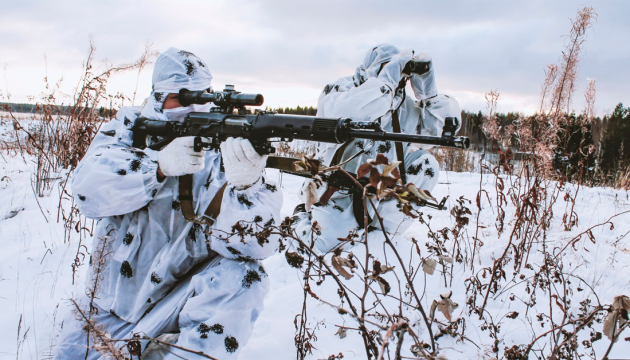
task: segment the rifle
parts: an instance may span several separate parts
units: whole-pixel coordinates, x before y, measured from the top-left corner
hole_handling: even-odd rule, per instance
[[[324,118],[313,116],[277,114],[269,111],[259,111],[252,115],[245,107],[262,105],[264,101],[262,94],[243,94],[234,90],[234,85],[227,85],[222,92],[179,90],[179,102],[183,105],[212,103],[216,105],[208,112],[193,112],[187,115],[183,122],[162,121],[143,118],[137,119],[132,128],[133,147],[146,148],[148,138],[158,137],[159,140],[148,146],[152,149],[159,150],[177,137],[194,136],[194,150],[200,152],[202,148],[218,150],[221,143],[230,137],[239,137],[249,139],[255,150],[262,155],[276,152],[271,142],[278,141],[306,140],[341,144],[354,139],[369,139],[377,141],[388,141],[427,144],[465,149],[469,148],[471,142],[468,138],[454,136],[458,126],[455,118],[445,118],[442,136],[428,136],[387,132],[382,129],[378,121],[355,121],[349,118]],[[189,221],[211,225],[220,211],[220,201],[213,201],[203,215],[196,214],[193,207],[192,188],[192,175],[186,175],[179,178],[180,202],[183,215]],[[266,166],[290,172],[294,170],[294,158],[270,157]],[[445,200],[438,204],[428,203],[423,205],[443,209]],[[214,198],[221,198],[225,185]],[[418,71],[424,69],[421,64],[412,69]],[[359,206],[355,206],[355,212],[361,211]],[[203,138],[209,138],[210,142],[204,142]]]
[[[147,136],[156,136],[164,138],[148,147],[158,150],[177,137],[195,136],[194,149],[199,152],[202,148],[211,149],[219,149],[221,143],[229,137],[239,137],[249,139],[256,151],[262,155],[276,152],[271,142],[280,141],[305,140],[341,144],[351,139],[362,139],[436,145],[446,147],[468,149],[471,141],[466,137],[454,136],[457,126],[456,119],[447,117],[443,129],[442,136],[432,136],[387,132],[382,129],[378,121],[355,121],[349,118],[323,118],[314,116],[279,114],[268,111],[258,111],[251,115],[245,106],[260,106],[265,101],[262,94],[243,94],[234,90],[234,86],[227,85],[223,92],[191,91],[182,88],[179,93],[179,102],[183,105],[212,103],[216,105],[208,112],[193,112],[187,115],[183,122],[160,121],[143,118],[137,119],[132,129],[134,147],[145,147]],[[209,138],[211,142],[204,142],[202,138]]]

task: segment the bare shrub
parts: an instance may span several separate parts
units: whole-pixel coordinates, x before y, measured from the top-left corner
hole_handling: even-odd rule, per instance
[[[436,159],[440,164],[441,170],[457,172],[472,172],[478,169],[475,165],[477,157],[475,152],[467,150],[452,148],[434,148],[429,150],[429,151]]]
[[[60,193],[57,221],[64,221],[65,230],[65,240],[69,242],[71,234],[79,233],[79,243],[73,269],[73,274],[86,256],[82,244],[86,236],[92,236],[94,222],[83,217],[75,205],[72,197],[67,190],[69,177],[84,155],[103,122],[114,116],[117,108],[123,105],[127,98],[120,93],[112,94],[107,93],[107,81],[115,74],[136,69],[142,70],[156,54],[151,49],[151,44],[147,43],[143,55],[134,63],[115,66],[106,62],[97,69],[94,58],[96,48],[91,38],[87,56],[83,66],[83,73],[72,97],[61,92],[61,80],[51,86],[48,75],[45,79],[45,90],[39,96],[34,119],[28,121],[19,119],[9,112],[14,129],[24,135],[25,141],[20,141],[21,135],[15,135],[21,152],[32,155],[36,168],[32,181],[38,197],[49,195],[54,185],[59,183]],[[66,99],[71,100],[69,105],[63,104]]]
[[[310,156],[316,153],[317,143],[306,141],[297,140],[292,142],[278,142],[276,146],[276,156],[286,157],[301,158],[305,156]]]

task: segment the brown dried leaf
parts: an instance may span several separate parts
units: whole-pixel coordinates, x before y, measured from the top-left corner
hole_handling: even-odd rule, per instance
[[[390,176],[390,175],[394,169],[396,169],[401,162],[402,161],[393,161],[393,162],[384,166],[383,173],[382,175],[385,176]]]
[[[391,288],[391,287],[387,281],[380,276],[379,275],[376,279],[380,287],[381,291],[384,295],[386,295],[390,292]]]
[[[380,182],[384,184],[384,186],[389,188],[390,187],[394,186],[398,181],[399,180],[391,177],[381,176],[380,178]]]
[[[404,204],[402,207],[401,211],[406,215],[411,217],[412,218],[418,218],[418,215],[414,214],[413,211],[414,210],[412,206],[408,204]]]
[[[377,169],[372,168],[370,171],[370,173],[369,180],[371,185],[375,188],[377,188],[378,184],[380,181],[380,174]]]
[[[343,267],[348,267],[352,273],[354,269],[358,266],[352,261],[346,258],[336,255],[332,256],[332,265],[339,273],[342,276],[347,280],[351,279],[354,276]]]
[[[392,169],[391,176],[396,179],[400,179],[401,178],[399,168],[395,168],[393,171]]]
[[[437,300],[433,300],[432,305],[431,303],[430,314],[430,318],[432,321],[435,317],[435,312],[437,308],[438,303]]]
[[[385,165],[389,163],[389,160],[385,155],[378,153],[375,159],[371,159],[367,162],[373,165]]]
[[[612,307],[617,310],[620,309],[625,309],[626,311],[630,311],[630,299],[629,297],[624,295],[620,295],[615,297],[612,304]]]
[[[317,235],[321,235],[321,231],[322,229],[318,222],[319,221],[314,221],[311,226],[311,230]]]
[[[437,263],[434,259],[428,258],[429,259],[424,259],[422,266],[423,271],[428,274],[431,275],[434,273]]]
[[[424,190],[420,189],[421,192],[430,199],[432,199],[432,200],[437,202],[436,198],[431,194],[429,190]]]
[[[288,264],[295,268],[301,268],[305,260],[299,253],[286,251],[285,253],[285,257]]]
[[[376,189],[377,189],[377,197],[379,200],[383,198],[383,191],[387,188],[383,182],[379,182]]]
[[[608,315],[606,319],[603,324],[603,329],[602,331],[605,336],[610,340],[612,340],[614,336],[616,329],[616,321],[618,317],[617,311],[611,311]]]
[[[306,192],[306,196],[305,207],[307,211],[310,211],[313,204],[317,203],[319,201],[317,191],[317,185],[315,181],[310,181],[305,190]]]
[[[447,320],[451,322],[451,318],[453,310],[457,308],[458,304],[453,302],[450,298],[452,295],[452,291],[447,294],[441,294],[440,297],[442,299],[437,302],[437,310],[443,313]]]
[[[388,272],[393,270],[394,268],[394,266],[387,266],[384,264],[383,263],[380,267],[382,275]]]
[[[373,270],[372,271],[372,275],[369,276],[377,276],[381,274],[381,270],[382,266],[381,262],[377,259],[374,259],[372,266]]]
[[[628,320],[628,311],[630,311],[630,298],[624,295],[620,295],[615,297],[612,304],[612,311],[608,315],[603,325],[603,334],[613,341],[617,328],[617,322],[619,322],[619,328]]]
[[[443,261],[447,262],[451,264],[453,264],[454,260],[452,257],[444,256],[441,255],[437,257]]]
[[[362,165],[361,165],[357,171],[357,178],[360,178],[370,173],[373,168],[371,164],[367,163]]]
[[[306,171],[310,171],[312,176],[314,176],[318,174],[321,162],[318,160],[304,156],[303,156],[301,160],[302,160],[300,166],[303,164]]]
[[[416,187],[412,182],[407,185],[407,189],[418,198],[426,200],[434,200],[435,202],[435,199],[426,194],[426,192]]]
[[[294,165],[294,170],[298,172],[306,171],[307,169],[307,168],[306,164],[302,161],[296,161],[292,164]]]
[[[393,198],[399,199],[399,195],[392,189],[387,188],[383,190],[382,191],[380,195],[381,195],[381,199],[386,200]]]

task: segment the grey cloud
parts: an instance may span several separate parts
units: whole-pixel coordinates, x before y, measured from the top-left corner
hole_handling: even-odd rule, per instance
[[[483,103],[483,92],[496,88],[507,96],[506,103],[521,103],[537,97],[547,64],[558,61],[570,26],[569,20],[583,4],[583,0],[510,2],[498,1],[443,1],[439,2],[322,0],[315,2],[293,1],[187,1],[185,7],[172,2],[160,1],[127,2],[116,0],[104,2],[55,1],[15,2],[5,5],[0,20],[0,64],[9,63],[13,72],[25,71],[43,66],[43,54],[47,53],[50,64],[75,72],[86,54],[88,33],[94,34],[100,59],[106,58],[113,63],[129,62],[141,54],[145,41],[152,40],[159,51],[174,46],[192,51],[207,61],[215,77],[215,87],[221,87],[223,82],[241,82],[240,88],[259,87],[258,92],[279,88],[301,88],[292,105],[312,103],[325,83],[353,73],[368,48],[376,43],[385,42],[431,53],[435,62],[439,88],[444,91],[480,94],[461,104],[476,109]],[[630,2],[608,1],[593,4],[600,15],[587,41],[580,69],[578,91],[582,90],[587,77],[596,78],[599,90],[598,105],[601,110],[611,108],[629,95],[624,88],[630,79],[626,65],[630,59],[630,50],[626,45],[630,26],[624,17],[630,9]],[[581,94],[576,95],[576,108],[580,108]],[[133,92],[122,82],[125,92]],[[15,27],[1,25],[13,22]]]

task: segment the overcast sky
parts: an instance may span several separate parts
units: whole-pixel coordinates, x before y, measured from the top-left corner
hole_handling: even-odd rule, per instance
[[[599,16],[588,36],[579,70],[574,107],[581,111],[586,78],[596,78],[597,90],[596,110],[598,114],[609,113],[619,101],[630,106],[630,1],[559,1],[462,1],[280,0],[259,1],[251,0],[121,1],[89,0],[21,1],[3,0],[0,15],[0,63],[4,72],[0,87],[5,100],[8,91],[13,102],[26,102],[28,96],[42,92],[46,73],[53,82],[63,77],[63,88],[70,94],[78,80],[88,47],[89,35],[93,35],[97,49],[96,58],[116,64],[132,62],[140,56],[147,41],[151,41],[155,50],[163,51],[172,46],[191,51],[209,64],[215,89],[222,89],[224,84],[234,84],[239,91],[263,93],[268,106],[316,106],[318,95],[325,85],[340,77],[353,74],[368,48],[386,41],[399,47],[429,52],[433,57],[439,91],[456,96],[464,110],[477,111],[485,108],[484,92],[495,89],[501,93],[500,111],[520,111],[531,113],[535,110],[546,65],[559,61],[573,18],[582,6],[593,6]],[[132,95],[136,84],[136,74],[128,73],[111,79],[108,90]],[[140,75],[137,105],[150,93],[152,65]]]

